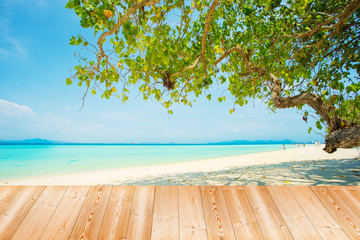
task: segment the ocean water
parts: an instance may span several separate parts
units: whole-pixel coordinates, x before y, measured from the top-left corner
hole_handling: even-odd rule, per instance
[[[25,178],[35,176],[40,176],[61,174],[76,173],[130,167],[163,164],[190,161],[231,156],[263,152],[281,150],[283,146],[275,144],[273,145],[0,145],[0,180],[9,179]],[[287,145],[286,148],[292,148],[297,147],[294,145]]]

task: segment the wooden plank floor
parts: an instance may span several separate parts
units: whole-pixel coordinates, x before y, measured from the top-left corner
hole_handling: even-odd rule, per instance
[[[199,240],[204,239],[238,239],[360,239],[360,187],[351,186],[198,186],[0,186],[0,239],[45,239],[133,239],[137,240],[150,239],[156,240],[189,239]]]

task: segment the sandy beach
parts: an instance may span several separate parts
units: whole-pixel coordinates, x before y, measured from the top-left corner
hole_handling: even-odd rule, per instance
[[[2,180],[0,184],[5,185],[114,185],[147,185],[151,184],[156,185],[279,185],[283,184],[296,185],[322,185],[326,184],[337,185],[360,185],[360,155],[358,149],[340,149],[336,152],[332,154],[328,154],[322,150],[322,146],[307,146],[293,149],[260,153],[204,160],[142,167],[125,168],[102,171],[98,171],[65,175],[54,175],[11,180]]]

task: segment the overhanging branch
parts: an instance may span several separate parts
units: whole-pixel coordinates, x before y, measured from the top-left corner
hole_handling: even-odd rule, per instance
[[[225,51],[224,54],[219,57],[214,63],[214,65],[217,65],[219,63],[233,52],[237,52],[242,58],[245,64],[248,71],[252,73],[267,74],[267,71],[256,66],[255,66],[251,63],[249,54],[245,52],[242,48],[237,46]]]
[[[173,77],[175,77],[182,74],[183,73],[188,70],[190,70],[196,67],[197,63],[198,64],[200,60],[200,58],[198,57],[193,64],[193,65],[188,66],[184,68],[178,72],[171,75]]]
[[[146,6],[150,6],[155,4],[159,2],[161,0],[144,0],[131,6],[122,18],[120,18],[113,28],[109,31],[103,33],[99,38],[97,42],[98,46],[99,46],[100,54],[98,58],[98,62],[104,55],[103,46],[102,46],[104,38],[113,34],[124,24],[136,10]]]
[[[209,28],[210,23],[213,15],[215,11],[216,6],[219,4],[219,0],[215,0],[210,7],[209,12],[206,18],[205,23],[204,29],[202,37],[201,48],[201,53],[200,57],[202,62],[203,62],[203,70],[206,76],[206,63],[205,59],[206,45],[206,41],[207,35]]]
[[[331,106],[321,99],[321,97],[309,92],[303,93],[295,96],[285,97],[281,97],[282,86],[282,82],[274,75],[266,70],[253,65],[250,60],[250,56],[240,47],[234,47],[226,51],[214,62],[215,66],[233,52],[237,52],[242,58],[249,73],[257,73],[269,76],[271,84],[271,97],[275,107],[278,108],[289,108],[301,105],[306,104],[313,108],[326,122],[328,126],[334,129],[338,129],[341,123],[337,117],[330,118],[329,115],[332,110]]]
[[[272,74],[270,72],[269,76],[272,84],[271,91],[272,92],[271,97],[275,107],[278,108],[289,108],[302,105],[302,104],[306,104],[313,108],[325,121],[328,124],[326,125],[334,130],[340,128],[341,122],[339,118],[335,116],[332,118],[330,118],[330,114],[332,110],[331,106],[324,101],[321,97],[313,93],[309,92],[302,93],[298,95],[286,97],[282,97],[280,93],[282,89],[282,82]]]
[[[299,34],[292,36],[287,36],[290,37],[301,38],[310,37],[320,30],[326,29],[327,30],[331,30],[340,26],[346,23],[346,21],[356,10],[360,8],[360,1],[358,0],[353,0],[345,9],[344,11],[337,15],[332,17],[328,20],[318,25],[313,29],[307,32],[300,34]],[[337,19],[339,19],[338,22],[330,26],[326,26],[331,23]]]

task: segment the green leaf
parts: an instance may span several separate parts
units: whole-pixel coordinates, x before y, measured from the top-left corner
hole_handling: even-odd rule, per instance
[[[308,132],[309,135],[312,130],[312,127],[309,127]]]
[[[71,45],[75,45],[75,40],[76,40],[74,36],[72,36],[72,38],[70,40],[69,44]]]
[[[318,121],[316,122],[316,126],[320,131],[322,128],[320,121]]]
[[[65,8],[70,9],[74,8],[74,5],[72,1],[69,1],[65,6]]]
[[[70,78],[66,78],[66,83],[67,85],[71,85],[72,84],[72,80]]]
[[[169,64],[170,58],[168,55],[163,54],[161,59],[163,63],[163,64],[167,66]]]

